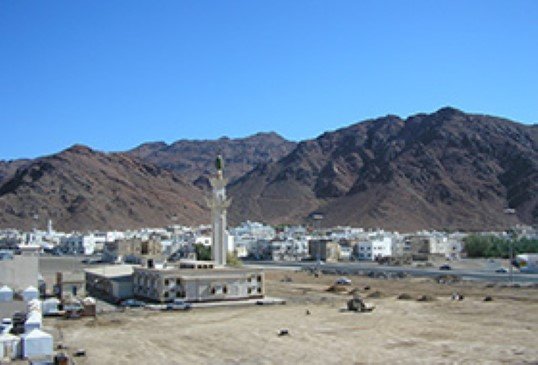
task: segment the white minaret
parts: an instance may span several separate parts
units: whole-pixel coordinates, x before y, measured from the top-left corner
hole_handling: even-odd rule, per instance
[[[230,200],[226,198],[226,189],[227,179],[223,178],[223,161],[221,156],[219,155],[216,160],[217,176],[210,179],[210,181],[212,188],[212,196],[210,200],[208,198],[208,205],[211,209],[212,219],[212,259],[216,265],[222,266],[226,265],[226,256],[228,249],[227,236],[226,232],[227,224],[226,218],[227,210],[230,204]]]

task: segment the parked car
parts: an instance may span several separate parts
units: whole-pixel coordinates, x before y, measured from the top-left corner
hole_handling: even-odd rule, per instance
[[[145,307],[146,303],[142,301],[134,299],[127,299],[123,301],[119,304],[123,307],[128,307],[132,308],[139,307]]]
[[[499,268],[494,271],[497,273],[506,273],[509,271],[506,268],[502,267]]]
[[[335,284],[340,285],[351,285],[351,283],[352,283],[350,279],[346,277],[339,277],[335,282]]]
[[[167,304],[166,307],[167,310],[187,310],[191,309],[191,304],[184,301],[185,300],[178,299],[174,299],[174,301],[172,302]]]
[[[440,265],[439,270],[452,270],[451,266],[446,264],[441,266]]]

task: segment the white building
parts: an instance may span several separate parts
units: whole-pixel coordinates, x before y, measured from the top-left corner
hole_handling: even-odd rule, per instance
[[[430,254],[439,255],[443,256],[447,258],[459,258],[462,250],[462,241],[454,237],[451,237],[445,234],[435,232],[431,234],[429,242]]]
[[[393,245],[391,237],[386,235],[373,236],[370,240],[359,242],[355,247],[356,253],[360,261],[361,260],[369,260],[373,261],[379,258],[385,257],[389,257],[393,255],[393,251],[392,247]]]
[[[308,240],[298,240],[289,238],[287,239],[277,239],[270,241],[271,259],[274,261],[299,261],[304,258],[308,256]]]
[[[62,238],[61,243],[62,250],[66,253],[70,254],[74,254],[93,255],[97,251],[102,251],[107,238],[105,233],[93,233],[89,234],[75,234],[68,236]]]
[[[19,357],[19,351],[20,341],[19,337],[13,335],[9,333],[0,334],[0,361],[7,360],[5,359],[14,360]]]
[[[39,294],[38,289],[37,289],[33,286],[29,286],[23,290],[22,293],[22,297],[25,302],[28,302],[32,300],[37,299],[39,298]]]
[[[39,329],[35,329],[30,332],[21,335],[22,345],[22,354],[23,358],[29,358],[49,356],[53,355],[53,337],[49,334],[44,332]]]
[[[213,246],[212,245],[212,237],[208,235],[203,235],[199,236],[196,236],[194,239],[194,244],[201,244],[207,247]]]
[[[240,224],[242,225],[230,229],[230,234],[236,237],[236,241],[241,241],[246,240],[253,241],[261,239],[270,240],[275,238],[275,230],[273,227],[262,224],[264,223],[247,221]]]
[[[5,285],[0,288],[0,302],[9,302],[13,301],[13,297],[14,293],[12,289],[6,285]]]

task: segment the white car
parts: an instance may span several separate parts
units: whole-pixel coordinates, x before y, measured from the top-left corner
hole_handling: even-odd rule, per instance
[[[350,279],[345,277],[339,277],[335,282],[335,284],[340,285],[351,285],[351,283],[352,283]]]
[[[172,303],[168,303],[166,306],[166,309],[169,310],[187,310],[191,309],[191,304],[179,299],[175,299]]]

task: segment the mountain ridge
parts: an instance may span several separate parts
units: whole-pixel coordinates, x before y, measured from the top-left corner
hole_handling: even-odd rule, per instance
[[[104,153],[78,143],[56,154],[30,160],[0,161],[0,226],[32,227],[34,211],[62,222],[58,228],[73,229],[134,228],[146,225],[209,223],[209,214],[204,202],[216,154],[223,153],[232,204],[229,211],[230,223],[235,224],[247,219],[273,223],[310,223],[309,216],[316,211],[324,215],[323,225],[350,225],[406,231],[421,229],[456,229],[473,230],[502,229],[517,223],[538,224],[538,125],[525,125],[507,119],[481,114],[470,114],[451,107],[444,107],[432,113],[418,113],[404,119],[392,114],[355,123],[297,143],[288,141],[274,132],[265,132],[238,139],[223,137],[216,140],[179,140],[170,144],[161,141],[144,143],[128,151]],[[504,215],[505,208],[515,208],[516,215]]]
[[[124,229],[180,223],[187,224],[200,224],[205,222],[207,213],[203,198],[203,193],[174,173],[143,162],[121,153],[102,153],[82,145],[75,145],[56,154],[33,160],[22,168],[0,186],[0,226],[30,229],[37,223],[33,218],[36,214],[43,219],[53,219],[56,227],[63,230],[108,229]],[[43,227],[44,221],[38,222]]]
[[[356,123],[332,132],[326,132],[314,139],[300,142],[292,152],[277,162],[257,168],[230,186],[230,194],[235,197],[230,212],[232,222],[236,223],[246,217],[253,219],[264,219],[271,223],[304,223],[313,211],[325,213],[325,224],[330,225],[346,224],[404,230],[429,228],[454,229],[498,228],[514,221],[513,217],[504,216],[504,208],[515,206],[520,222],[536,224],[538,214],[537,201],[538,159],[536,134],[533,128],[504,119],[482,115],[467,114],[454,108],[443,108],[432,114],[420,113],[404,119],[391,115]]]

